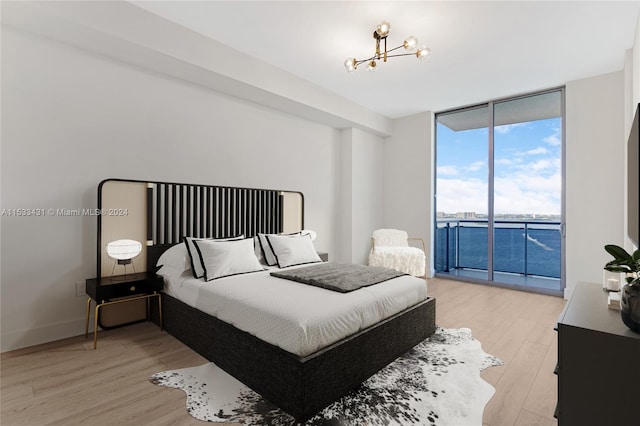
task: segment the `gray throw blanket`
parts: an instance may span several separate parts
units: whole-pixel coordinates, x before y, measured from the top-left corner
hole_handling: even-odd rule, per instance
[[[370,286],[376,284],[401,276],[408,274],[384,267],[357,265],[352,264],[324,263],[325,262],[285,271],[271,272],[272,276],[295,281],[343,293],[354,291],[362,287]]]

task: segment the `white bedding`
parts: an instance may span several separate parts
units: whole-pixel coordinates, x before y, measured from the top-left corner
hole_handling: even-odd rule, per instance
[[[208,282],[193,278],[189,269],[180,276],[173,277],[165,275],[165,292],[184,302],[282,349],[300,356],[305,356],[418,303],[427,298],[427,287],[425,280],[410,276],[404,276],[348,293],[340,293],[270,276],[269,270],[223,278]]]

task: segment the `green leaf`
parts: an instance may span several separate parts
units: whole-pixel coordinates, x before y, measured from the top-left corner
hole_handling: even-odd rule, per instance
[[[612,272],[627,273],[632,272],[628,267],[624,266],[605,266],[605,270]]]
[[[640,249],[639,249],[635,251],[632,256],[634,262],[639,262],[640,260]]]
[[[621,260],[633,261],[633,260],[632,256],[628,253],[622,247],[615,245],[605,245],[605,250],[616,259]]]
[[[613,259],[606,264],[605,263],[605,268],[610,267],[624,267],[628,268],[628,272],[632,272],[636,269],[637,264],[628,260]]]

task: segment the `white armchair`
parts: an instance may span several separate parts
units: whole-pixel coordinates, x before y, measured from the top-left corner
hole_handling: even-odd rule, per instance
[[[424,241],[420,238],[409,238],[405,231],[392,229],[380,229],[373,232],[372,243],[372,247],[369,256],[369,266],[381,266],[407,273],[414,276],[425,277],[426,258],[425,253],[426,249]],[[422,245],[422,249],[415,247],[409,246],[409,240],[421,241]]]

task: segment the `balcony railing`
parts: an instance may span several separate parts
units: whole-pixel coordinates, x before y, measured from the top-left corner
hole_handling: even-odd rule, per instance
[[[498,272],[554,278],[560,278],[561,270],[561,243],[560,222],[544,221],[523,221],[495,220],[494,225],[494,272]],[[435,254],[436,272],[447,273],[454,269],[488,270],[488,221],[479,219],[438,219],[437,224]]]

